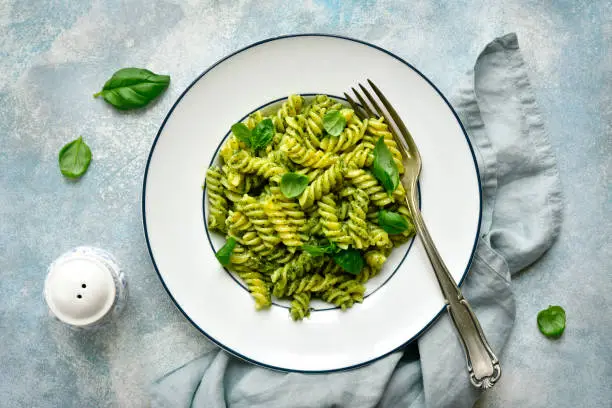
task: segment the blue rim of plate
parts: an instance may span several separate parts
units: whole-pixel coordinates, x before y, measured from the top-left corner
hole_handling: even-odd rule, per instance
[[[377,287],[371,292],[363,296],[363,301],[372,295],[388,283],[393,277],[399,269],[405,260],[416,238],[415,234],[410,240],[402,258],[391,274]],[[217,252],[210,236],[211,232],[208,227],[207,222],[205,206],[206,202],[206,192],[207,186],[205,181],[202,190],[202,202],[203,222],[208,241],[213,251]],[[250,115],[255,112],[266,108],[279,102],[288,99],[284,96],[273,100],[262,105],[248,113],[237,121],[242,122]],[[231,133],[231,129],[225,135],[217,147],[209,164],[209,168],[213,166],[214,162],[218,155],[219,150]],[[248,293],[250,293],[248,289],[243,282],[228,269],[224,267],[224,271],[244,290]],[[340,309],[338,305],[322,308],[310,309],[311,312],[319,312]],[[417,181],[417,192],[419,209],[421,209],[421,195],[420,182]],[[328,97],[348,103],[347,99],[336,95],[326,94]],[[289,309],[291,307],[272,301],[272,306]],[[312,97],[318,95],[317,93],[299,93],[303,97]]]
[[[142,204],[142,213],[145,238],[149,254],[155,270],[164,288],[175,305],[188,321],[218,347],[243,360],[259,366],[279,371],[309,374],[321,374],[347,371],[368,365],[381,359],[409,345],[427,330],[438,318],[445,309],[445,306],[417,333],[401,345],[392,350],[370,360],[349,366],[327,370],[302,370],[290,369],[262,363],[245,356],[221,343],[196,324],[180,306],[166,285],[158,269],[151,247],[147,230],[145,206],[146,202],[146,185],[149,167],[157,142],[164,128],[166,123],[181,100],[194,85],[211,70],[228,59],[242,52],[259,45],[278,40],[301,37],[321,37],[341,39],[361,44],[378,50],[394,58],[408,67],[425,80],[438,94],[444,101],[454,116],[462,131],[471,153],[477,178],[479,193],[479,213],[477,230],[469,261],[458,284],[460,287],[465,279],[473,260],[479,237],[482,219],[482,184],[474,150],[466,131],[462,123],[454,109],[442,92],[422,73],[412,65],[397,55],[379,46],[360,40],[340,35],[316,33],[305,33],[301,34],[292,34],[273,37],[256,42],[242,48],[224,57],[213,64],[190,83],[175,102],[164,119],[153,142],[147,161],[143,181]]]

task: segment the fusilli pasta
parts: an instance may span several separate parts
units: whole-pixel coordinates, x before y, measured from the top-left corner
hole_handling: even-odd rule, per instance
[[[268,121],[269,130],[265,144],[254,147],[241,135],[230,134],[219,152],[220,165],[210,167],[206,174],[208,201],[208,227],[235,239],[237,243],[231,254],[229,267],[242,280],[254,299],[256,309],[270,307],[273,297],[290,300],[290,318],[300,320],[309,316],[311,299],[318,298],[344,310],[363,300],[366,282],[380,273],[393,247],[405,242],[415,234],[410,213],[403,202],[406,191],[401,184],[389,194],[372,173],[375,143],[382,137],[401,174],[403,170],[401,153],[383,118],[359,119],[350,108],[325,95],[315,96],[309,103],[301,95],[291,95],[272,113],[254,112],[244,120],[245,132],[256,133]],[[408,220],[410,228],[399,234],[389,234],[377,222],[380,209],[396,212]],[[341,266],[335,254],[343,250],[358,251],[364,266],[350,273]],[[284,175],[290,172],[305,176],[303,188],[290,199],[281,187]],[[326,115],[335,115],[346,122],[338,136],[327,134],[325,121]],[[312,253],[305,246],[328,248],[320,253]]]

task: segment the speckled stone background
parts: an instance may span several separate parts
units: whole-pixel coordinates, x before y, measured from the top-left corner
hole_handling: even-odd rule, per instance
[[[485,43],[512,30],[517,32],[558,161],[566,203],[565,221],[560,239],[544,259],[514,279],[518,318],[502,360],[504,375],[500,384],[478,403],[480,407],[612,407],[612,277],[611,239],[612,199],[610,184],[612,132],[612,26],[610,1],[428,1],[418,2],[314,0],[302,2],[264,1],[232,1],[0,0],[0,407],[147,407],[147,387],[154,379],[212,347],[175,309],[155,274],[146,249],[141,222],[141,185],[147,154],[159,125],[174,101],[195,76],[224,55],[255,41],[280,34],[307,32],[337,33],[379,44],[411,62],[429,76],[445,93],[450,95]],[[65,251],[80,244],[98,245],[114,253],[129,275],[130,302],[120,321],[103,332],[80,334],[69,331],[49,318],[41,293],[48,263]],[[117,68],[136,65],[173,76],[169,90],[148,109],[123,114],[91,96]],[[62,145],[81,134],[93,150],[94,160],[87,174],[78,182],[67,181],[58,173],[57,154]],[[564,305],[569,323],[562,339],[550,342],[536,330],[536,313],[550,304]]]

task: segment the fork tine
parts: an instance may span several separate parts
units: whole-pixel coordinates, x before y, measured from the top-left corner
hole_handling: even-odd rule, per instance
[[[401,147],[400,151],[402,152],[403,156],[410,156],[411,149],[409,147],[405,142],[405,138],[398,137],[397,133],[392,126],[392,123],[387,116],[384,111],[378,104],[375,99],[365,87],[360,83],[359,86],[370,102],[375,108],[379,112],[378,116],[383,117],[388,126],[388,129],[393,136],[395,141]]]
[[[355,90],[355,88],[351,88],[353,92],[359,100],[362,106],[363,106],[367,113],[369,117],[373,117],[377,116],[377,114],[371,110],[369,106],[365,100],[360,94],[360,93]]]
[[[362,91],[365,95],[374,108],[378,113],[378,116],[380,116],[384,117],[388,124],[390,123],[384,113],[384,110],[380,108],[380,107],[376,101],[365,87],[360,83],[358,84]]]
[[[363,120],[367,118],[367,114],[366,114],[364,109],[359,105],[345,92],[344,95],[347,100],[357,115],[361,120]]]
[[[418,154],[418,150],[414,141],[410,133],[406,127],[404,123],[393,107],[384,95],[370,79],[366,79],[388,112],[398,128],[409,148],[412,154]]]

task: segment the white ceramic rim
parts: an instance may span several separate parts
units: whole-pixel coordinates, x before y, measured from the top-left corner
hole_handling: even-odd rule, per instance
[[[333,353],[320,356],[307,355],[301,360],[297,358],[296,349],[292,352],[277,348],[273,350],[273,355],[263,356],[256,349],[243,350],[241,346],[234,345],[236,339],[229,341],[223,341],[227,333],[219,336],[197,322],[200,316],[194,317],[194,310],[190,305],[186,305],[187,300],[170,287],[175,283],[168,282],[174,279],[166,268],[162,270],[159,264],[161,253],[159,248],[155,249],[155,243],[152,243],[153,231],[156,227],[152,228],[147,221],[147,214],[151,215],[147,210],[151,211],[150,205],[147,205],[147,189],[150,178],[151,165],[158,142],[175,110],[186,95],[203,78],[221,64],[230,59],[256,47],[276,41],[282,41],[305,38],[309,39],[342,41],[362,47],[369,48],[371,52],[377,52],[385,54],[392,61],[399,62],[425,85],[430,88],[431,94],[436,96],[444,107],[444,112],[448,113],[447,117],[437,119],[452,120],[455,127],[455,133],[462,134],[465,141],[464,159],[469,157],[472,165],[470,175],[464,180],[472,194],[466,198],[473,201],[472,215],[470,231],[472,237],[469,251],[465,251],[461,260],[462,267],[458,268],[452,252],[449,248],[448,241],[454,237],[444,239],[446,234],[437,234],[436,218],[430,219],[426,215],[428,207],[424,208],[424,215],[432,233],[445,260],[450,259],[448,263],[451,273],[457,282],[461,284],[467,273],[476,247],[481,219],[481,186],[474,152],[466,133],[458,117],[447,100],[437,88],[426,77],[410,64],[393,54],[377,46],[358,40],[339,36],[322,34],[300,34],[272,38],[252,44],[224,58],[213,65],[192,82],[177,100],[164,120],[153,143],[147,162],[143,184],[143,196],[142,200],[143,220],[145,236],[149,252],[155,268],[161,281],[174,303],[190,322],[213,342],[227,351],[245,360],[259,365],[278,370],[311,373],[323,373],[350,369],[365,365],[384,357],[413,341],[434,322],[443,309],[444,302],[431,271],[421,271],[418,279],[427,282],[428,293],[434,298],[432,301],[440,305],[432,312],[421,314],[416,321],[411,322],[410,335],[406,335],[401,342],[396,341],[391,347],[388,341],[382,345],[373,345],[374,349],[361,356],[354,356],[344,353],[343,343],[336,344],[337,348],[333,349]],[[251,318],[260,320],[256,324],[277,330],[274,322],[278,323],[278,311],[269,314],[261,313],[256,315],[248,312],[248,304],[252,300],[247,296],[241,296],[247,301],[240,301],[235,307]],[[417,252],[413,261],[422,269],[430,269],[422,247],[418,241],[412,253]],[[223,290],[222,286],[228,286],[222,280],[230,281],[219,274],[214,284],[219,284],[219,291],[232,290],[227,287]],[[342,320],[331,318],[334,327],[339,322],[348,322],[348,316],[357,316],[356,312],[352,314],[342,315]],[[202,167],[204,173],[210,158],[202,156]],[[424,146],[419,140],[418,131],[413,133],[419,147]],[[374,300],[369,300],[367,310],[375,309]],[[394,290],[388,289],[380,292],[388,292],[386,298],[392,297]],[[400,108],[398,110],[410,128],[410,124]],[[399,326],[398,331],[406,322],[399,320],[395,326]],[[255,335],[259,342],[271,339]],[[296,340],[296,335],[300,335],[300,328],[292,334]],[[398,299],[404,295],[399,292],[393,298]],[[382,89],[391,97],[387,89],[379,83]],[[398,285],[386,285],[382,289],[396,286],[396,291]],[[377,299],[384,298],[384,294],[378,294]],[[304,327],[291,322],[294,327]],[[283,327],[291,331],[293,326]],[[447,230],[448,234],[453,235],[453,231]],[[242,112],[238,115],[242,116],[247,112]],[[348,324],[354,324],[359,323],[354,321]],[[165,217],[164,222],[170,220]],[[342,357],[333,359],[338,355]],[[202,218],[201,228],[204,223]],[[401,289],[407,288],[403,285]],[[193,233],[190,238],[194,238]]]

